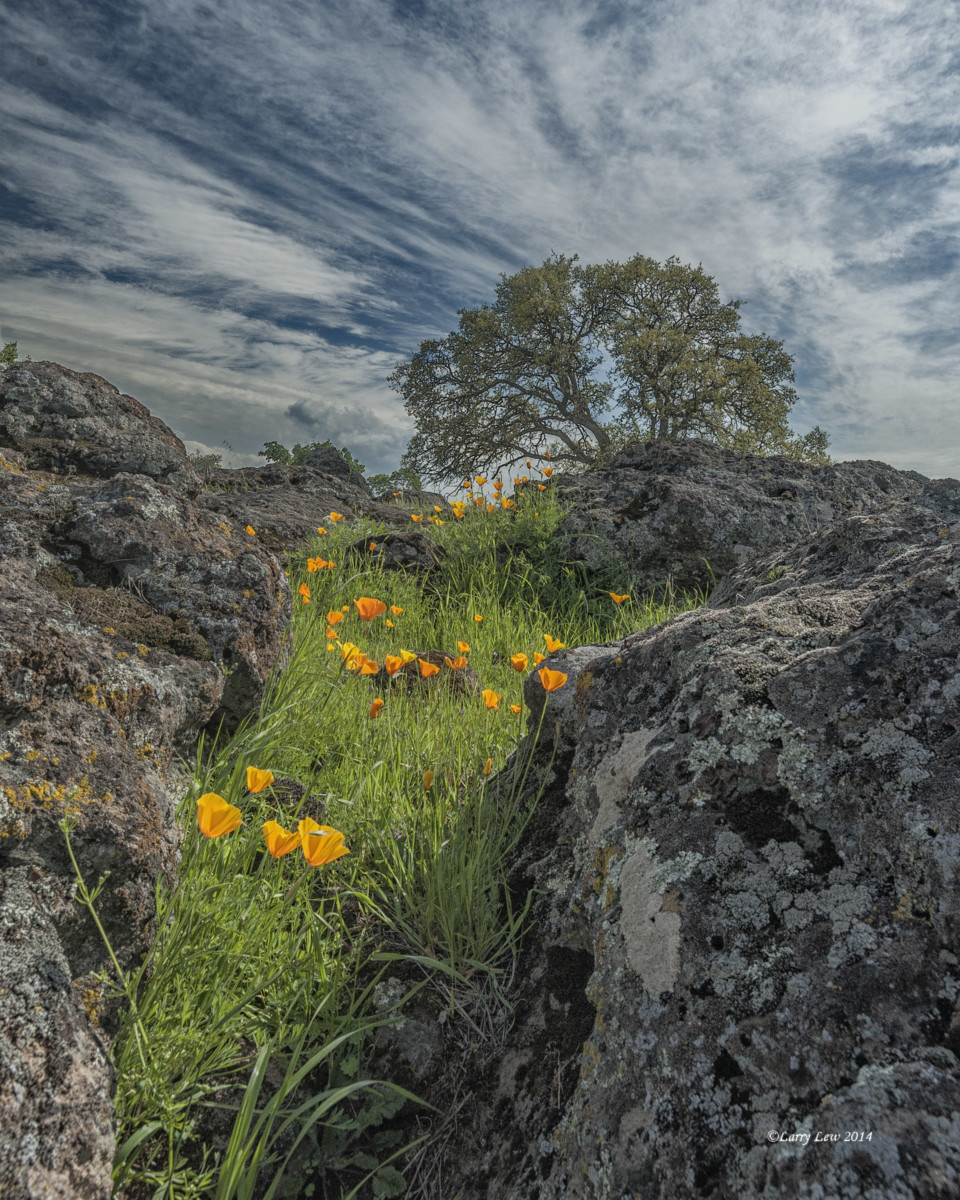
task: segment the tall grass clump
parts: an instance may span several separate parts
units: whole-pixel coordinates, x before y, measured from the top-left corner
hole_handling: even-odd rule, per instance
[[[636,602],[614,567],[602,580],[563,560],[555,534],[563,513],[550,490],[522,492],[506,503],[473,490],[450,511],[414,514],[443,550],[442,566],[426,578],[383,569],[376,544],[389,530],[372,522],[329,519],[287,565],[295,602],[289,665],[270,679],[259,711],[229,738],[203,739],[188,771],[177,815],[185,836],[177,886],[157,886],[158,936],[144,964],[133,974],[115,973],[123,1015],[114,1047],[119,1133],[114,1183],[125,1197],[209,1198],[395,1196],[408,1186],[398,1166],[407,1147],[391,1121],[403,1104],[426,1103],[390,1081],[365,1077],[370,1036],[395,1018],[398,1002],[382,1002],[383,974],[403,963],[407,989],[428,988],[494,1047],[506,1036],[512,982],[529,899],[517,902],[507,889],[507,863],[537,800],[536,787],[491,787],[498,771],[517,751],[512,779],[521,781],[536,739],[524,740],[523,681],[552,646],[608,641],[696,606],[701,597]],[[349,852],[315,866],[307,857],[319,844],[335,850],[338,834]],[[276,857],[260,828],[270,821],[289,852]],[[81,879],[78,897],[96,914],[96,887]],[[349,550],[362,536],[364,554]]]

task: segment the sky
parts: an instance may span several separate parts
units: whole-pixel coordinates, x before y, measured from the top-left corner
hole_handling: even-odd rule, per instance
[[[876,459],[933,477],[960,477],[960,2],[954,0],[304,0],[0,0],[0,341],[18,340],[20,354],[99,374],[151,408],[196,452],[220,451],[227,465],[251,465],[266,440],[346,444],[371,472],[394,470],[414,426],[385,377],[421,345],[457,329],[457,309],[493,302],[498,279],[561,252],[589,263],[675,257],[714,276],[722,302],[740,298],[741,331],[780,339],[795,362],[793,434],[824,428],[834,460]]]

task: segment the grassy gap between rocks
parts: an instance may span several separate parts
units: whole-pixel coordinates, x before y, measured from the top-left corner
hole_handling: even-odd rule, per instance
[[[426,1103],[390,1081],[367,1079],[365,1050],[378,1027],[393,1020],[403,993],[376,988],[386,973],[409,980],[404,989],[434,988],[439,1006],[461,1014],[491,1045],[501,1044],[509,1025],[511,985],[526,911],[512,904],[506,881],[510,854],[532,809],[492,785],[526,731],[521,685],[554,640],[570,646],[610,641],[696,607],[705,597],[626,598],[626,570],[588,579],[560,556],[554,535],[563,514],[551,490],[520,493],[513,508],[470,492],[455,516],[425,512],[417,525],[447,551],[442,566],[425,579],[378,566],[376,542],[389,531],[367,520],[334,520],[287,563],[295,601],[290,662],[269,681],[260,710],[229,740],[201,743],[177,812],[185,836],[177,888],[158,887],[159,936],[142,968],[118,984],[122,1014],[112,1053],[117,1075],[118,1144],[114,1194],[133,1200],[386,1197],[405,1194],[402,1138],[390,1121],[403,1104]],[[300,845],[280,858],[269,853],[261,826],[271,820],[291,832],[306,818],[341,832],[350,852],[325,865],[310,866]],[[211,792],[239,810],[243,823],[222,836],[206,837],[198,827],[198,799]],[[441,668],[426,679],[418,660],[387,679],[384,662],[404,649]],[[386,611],[364,621],[355,602],[364,596],[383,602]],[[272,773],[273,782],[257,792],[247,788],[249,767]],[[366,675],[350,643],[381,669]],[[349,548],[362,536],[374,547],[359,558]],[[78,898],[96,906],[95,894],[81,885]]]

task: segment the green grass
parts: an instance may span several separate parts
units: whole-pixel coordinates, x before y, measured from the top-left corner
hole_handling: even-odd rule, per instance
[[[125,1196],[226,1199],[259,1196],[401,1195],[407,1186],[396,1167],[404,1147],[389,1120],[409,1096],[391,1082],[365,1079],[362,1069],[371,1032],[393,1016],[375,1011],[373,996],[381,975],[405,962],[411,976],[468,1017],[479,1038],[495,1039],[505,1020],[526,910],[511,903],[505,865],[532,809],[491,784],[526,731],[526,715],[511,712],[548,634],[569,646],[610,640],[697,606],[702,597],[616,606],[607,593],[628,591],[625,575],[586,582],[578,567],[562,562],[553,536],[562,514],[549,491],[525,496],[513,513],[467,507],[463,519],[419,525],[447,551],[443,567],[428,581],[381,569],[375,558],[351,559],[347,547],[362,534],[372,541],[387,531],[368,523],[334,523],[288,563],[295,602],[290,663],[269,684],[260,711],[228,741],[201,744],[177,813],[184,832],[180,878],[175,891],[158,890],[159,937],[139,973],[121,981],[124,1014],[114,1049],[119,1131],[115,1183]],[[470,643],[469,666],[501,697],[499,710],[487,710],[480,695],[456,693],[443,683],[449,667],[423,687],[377,691],[372,679],[347,670],[337,644],[327,636],[327,612],[347,609],[335,631],[378,663],[401,649],[456,653],[458,640]],[[306,814],[343,832],[351,853],[329,865],[311,868],[298,850],[276,861],[266,852],[260,825],[273,818],[290,830]],[[196,826],[197,798],[213,791],[241,809],[244,823],[231,834],[208,840]],[[363,622],[352,603],[365,595],[404,610]],[[254,796],[245,789],[248,765],[272,771],[275,785]],[[523,651],[531,661],[523,676],[510,667],[509,655]],[[334,559],[335,570],[308,571],[308,558]],[[386,700],[378,717],[368,715],[377,693]],[[298,599],[301,582],[312,590],[309,605]]]

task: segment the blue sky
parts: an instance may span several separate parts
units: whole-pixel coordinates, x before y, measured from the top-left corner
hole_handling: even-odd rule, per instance
[[[98,373],[151,407],[195,450],[235,448],[225,461],[247,465],[267,439],[346,443],[372,471],[393,469],[413,428],[385,376],[426,338],[441,337],[457,326],[457,309],[492,301],[498,277],[562,252],[589,262],[675,256],[715,276],[721,300],[742,299],[742,330],[776,337],[793,357],[798,400],[789,417],[794,433],[825,428],[835,459],[873,458],[930,475],[960,477],[960,8],[955,0],[751,0],[208,0],[0,0],[0,116],[0,336],[31,356]]]

